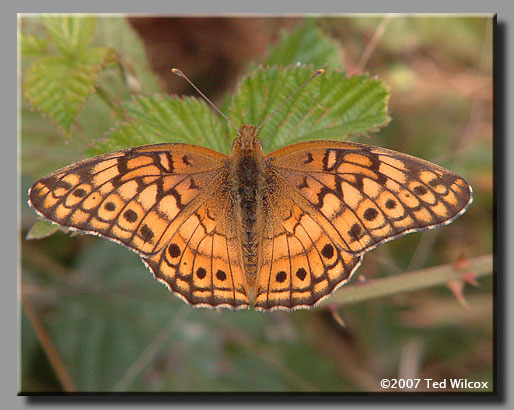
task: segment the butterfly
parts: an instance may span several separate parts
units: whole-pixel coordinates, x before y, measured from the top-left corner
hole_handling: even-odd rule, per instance
[[[121,244],[137,253],[156,278],[187,303],[197,307],[241,309],[250,308],[251,299],[257,311],[310,309],[349,281],[361,263],[364,254],[383,243],[407,234],[448,224],[464,213],[472,201],[472,189],[462,177],[437,165],[409,155],[374,146],[349,142],[318,140],[293,144],[265,155],[256,126],[244,123],[238,130],[231,156],[204,147],[181,143],[166,143],[134,147],[82,160],[52,173],[36,182],[29,190],[29,203],[40,216],[56,224],[84,233],[94,234]]]

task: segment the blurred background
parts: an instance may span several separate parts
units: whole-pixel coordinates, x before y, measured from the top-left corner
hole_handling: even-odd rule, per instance
[[[479,281],[479,287],[465,285],[466,308],[449,289],[445,286],[349,305],[292,312],[214,311],[190,308],[154,280],[136,254],[116,244],[95,237],[57,233],[45,239],[27,241],[25,235],[38,218],[26,204],[28,188],[41,176],[84,157],[84,150],[113,127],[114,120],[94,95],[88,100],[71,134],[65,137],[62,131],[23,101],[21,109],[21,298],[21,392],[75,391],[317,391],[357,392],[380,391],[381,378],[462,378],[493,383],[493,287],[491,275]],[[443,228],[409,235],[386,244],[367,254],[355,278],[378,278],[438,265],[452,264],[493,252],[492,100],[493,22],[492,17],[321,16],[314,18],[316,26],[340,47],[340,67],[350,74],[366,72],[383,80],[390,89],[389,111],[392,121],[378,133],[356,137],[351,140],[394,149],[440,164],[460,174],[473,186],[475,201],[465,215]],[[147,92],[196,95],[186,82],[170,73],[170,67],[180,67],[208,97],[221,106],[226,95],[233,92],[249,65],[261,63],[283,34],[305,23],[302,17],[217,17],[195,18],[173,17],[99,18],[94,39],[95,44],[116,43],[121,55],[128,49],[133,53],[124,62],[128,68],[135,53],[148,64]],[[21,20],[21,31],[41,31],[37,16]],[[124,24],[124,37],[117,37],[107,28]]]

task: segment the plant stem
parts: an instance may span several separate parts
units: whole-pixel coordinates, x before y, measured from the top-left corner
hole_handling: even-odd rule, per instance
[[[120,108],[118,104],[114,104],[107,93],[103,88],[99,86],[95,86],[95,90],[96,90],[98,96],[103,100],[105,104],[109,106],[109,107],[119,118],[124,119],[125,119],[125,115],[124,111]]]
[[[370,280],[363,283],[356,283],[345,287],[318,306],[324,307],[328,304],[332,304],[345,305],[400,293],[410,292],[440,285],[444,285],[451,280],[461,279],[464,272],[472,272],[477,278],[493,274],[493,259],[492,255],[485,255],[468,260],[469,264],[464,270],[456,270],[451,264],[434,267],[397,275],[390,277]]]
[[[152,341],[147,346],[137,359],[132,364],[121,379],[116,384],[113,388],[112,391],[118,392],[127,390],[138,376],[153,362],[158,354],[168,341],[174,331],[179,327],[183,325],[185,319],[191,310],[184,306],[178,311],[178,314],[172,318],[166,326],[162,328]]]
[[[65,392],[76,392],[77,389],[71,377],[61,356],[51,338],[48,332],[35,311],[26,298],[22,297],[21,299],[21,303],[23,310],[30,322],[34,330],[41,345]]]

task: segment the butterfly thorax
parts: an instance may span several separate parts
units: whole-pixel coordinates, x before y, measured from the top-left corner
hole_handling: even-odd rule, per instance
[[[252,284],[257,273],[257,253],[260,224],[259,215],[262,215],[262,195],[265,184],[264,169],[264,154],[262,150],[262,142],[257,136],[257,131],[253,125],[243,124],[238,133],[238,137],[234,141],[233,146],[231,174],[232,192],[235,202],[235,208],[241,229],[241,239],[243,255],[243,261],[248,282]]]
[[[243,124],[238,131],[238,136],[233,142],[233,149],[234,153],[240,151],[257,150],[262,151],[262,141],[257,137],[258,131],[254,125],[248,124]]]

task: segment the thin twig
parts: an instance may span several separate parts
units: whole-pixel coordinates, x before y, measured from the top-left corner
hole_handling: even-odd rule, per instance
[[[353,283],[342,288],[319,306],[324,306],[328,303],[338,303],[347,304],[361,302],[367,300],[399,293],[409,292],[446,284],[450,280],[460,278],[462,272],[454,270],[452,263],[421,270],[398,274],[386,278],[372,279],[363,283]],[[24,295],[31,298],[52,298],[67,294],[92,294],[102,297],[113,297],[112,290],[105,290],[100,287],[80,284],[67,286],[43,285],[31,286],[24,284],[21,289]],[[492,274],[492,255],[487,255],[469,259],[469,264],[467,270],[475,273],[479,277]],[[145,299],[154,299],[157,294],[153,290],[145,291],[135,287],[127,287],[117,292],[127,297]]]
[[[77,389],[59,353],[45,327],[39,318],[37,314],[25,297],[21,297],[21,303],[23,310],[30,322],[43,349],[53,369],[65,392],[76,392]]]
[[[393,17],[393,14],[386,14],[378,26],[376,30],[358,62],[355,69],[355,73],[361,73],[366,65],[368,61],[378,44],[379,39],[381,38]]]
[[[269,345],[265,345],[255,341],[255,340],[239,329],[234,329],[233,326],[226,321],[220,316],[216,315],[213,319],[227,330],[223,333],[232,333],[237,339],[238,344],[246,348],[247,352],[251,355],[255,356],[266,362],[294,386],[302,391],[315,392],[319,389],[313,385],[298,374],[290,369],[269,350]]]
[[[163,327],[161,330],[141,354],[133,363],[124,375],[112,389],[114,391],[126,391],[137,377],[142,373],[155,358],[159,352],[166,343],[174,330],[181,325],[186,316],[190,311],[190,307],[185,306],[180,309],[177,315],[170,320],[167,326]]]
[[[425,262],[429,256],[432,249],[440,234],[440,231],[436,230],[431,231],[427,231],[423,232],[417,245],[411,257],[408,265],[405,271],[412,271],[420,268]]]
[[[95,89],[97,93],[97,94],[104,102],[119,118],[124,119],[126,118],[124,111],[120,108],[118,104],[113,103],[110,98],[106,91],[101,87],[96,85]]]
[[[340,305],[344,305],[396,294],[415,291],[440,285],[444,285],[451,280],[460,279],[463,272],[459,270],[455,270],[452,264],[444,265],[396,275],[391,277],[370,280],[364,283],[357,283],[346,286],[320,305],[324,306],[328,303],[335,303]],[[477,278],[488,275],[493,273],[492,255],[486,255],[470,259],[466,270],[474,273]]]

